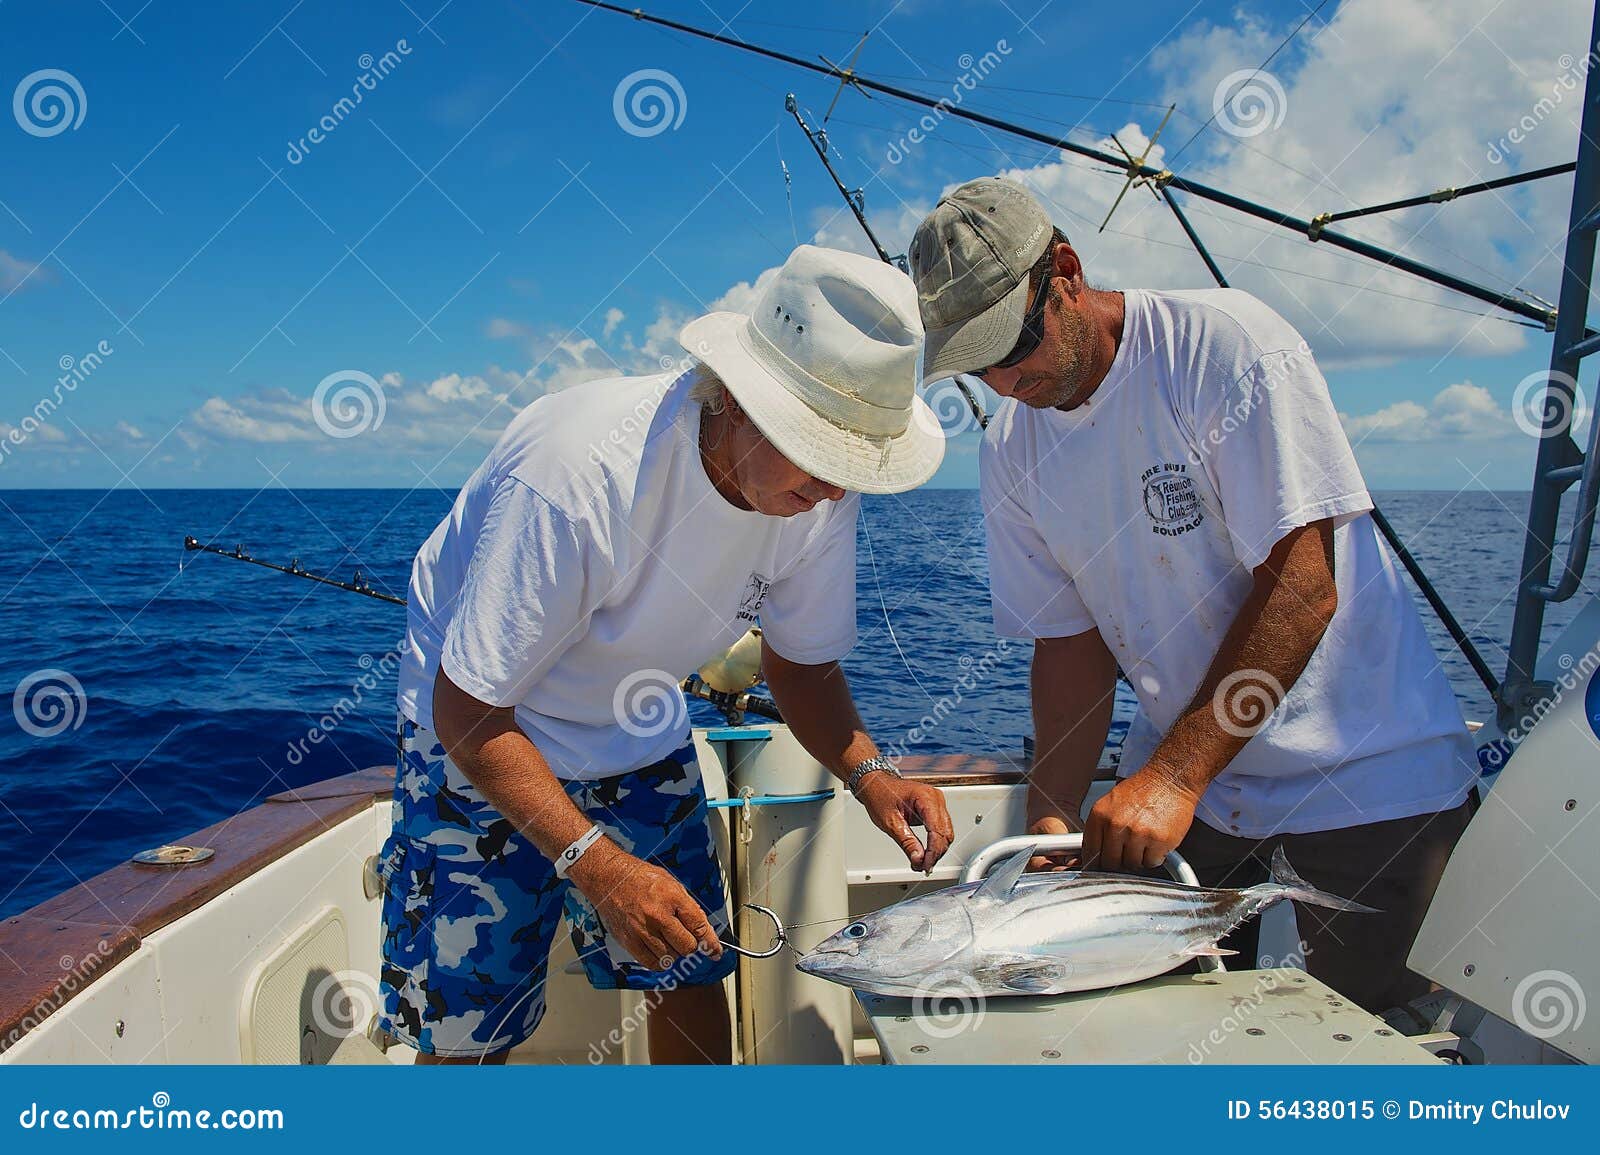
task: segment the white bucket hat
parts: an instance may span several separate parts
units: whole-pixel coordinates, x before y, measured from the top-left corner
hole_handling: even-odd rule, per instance
[[[945,441],[937,418],[917,394],[923,338],[915,287],[906,275],[880,261],[850,253],[807,245],[797,247],[754,304],[751,316],[729,312],[710,313],[687,324],[678,336],[683,347],[715,372],[759,430],[791,462],[816,478],[851,491],[889,494],[915,488],[929,479],[942,461]]]

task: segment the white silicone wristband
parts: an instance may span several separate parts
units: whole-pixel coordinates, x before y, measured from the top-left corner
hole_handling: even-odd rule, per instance
[[[604,834],[602,827],[597,823],[560,853],[555,862],[556,877],[565,879],[572,868],[589,848],[593,846]]]

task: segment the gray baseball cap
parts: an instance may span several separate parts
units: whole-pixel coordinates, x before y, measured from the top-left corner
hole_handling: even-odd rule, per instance
[[[1053,223],[1037,200],[1022,186],[988,176],[964,183],[943,197],[917,228],[907,256],[917,289],[919,308],[926,335],[924,381],[987,368],[1006,356],[1020,336],[1027,302],[1028,272],[1053,237]]]

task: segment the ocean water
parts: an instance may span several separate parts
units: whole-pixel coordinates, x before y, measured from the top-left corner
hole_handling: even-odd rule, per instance
[[[347,579],[359,567],[374,587],[403,596],[412,554],[453,500],[442,491],[136,491],[0,491],[0,601],[8,629],[0,660],[0,687],[13,694],[12,715],[0,714],[0,916],[17,913],[147,847],[180,838],[285,789],[392,759],[393,683],[382,662],[404,631],[403,609],[226,559],[183,551],[184,535]],[[929,490],[866,500],[858,576],[859,644],[845,664],[862,712],[878,741],[918,752],[1015,752],[1028,730],[1027,647],[994,639],[989,614],[984,546],[975,491]],[[1498,673],[1503,669],[1527,499],[1524,494],[1380,493],[1377,498]],[[1420,606],[1437,650],[1468,717],[1488,717],[1489,698],[1425,605]],[[320,741],[309,740],[314,726],[341,702],[353,709]],[[1551,609],[1547,638],[1573,617],[1574,602]],[[698,722],[717,717],[697,703]]]

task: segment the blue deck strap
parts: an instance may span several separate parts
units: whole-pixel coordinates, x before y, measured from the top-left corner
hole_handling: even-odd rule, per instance
[[[747,798],[734,798],[709,800],[707,804],[710,809],[727,808],[742,808],[747,804],[752,807],[825,801],[835,796],[836,790],[826,790],[798,795],[757,795]]]

